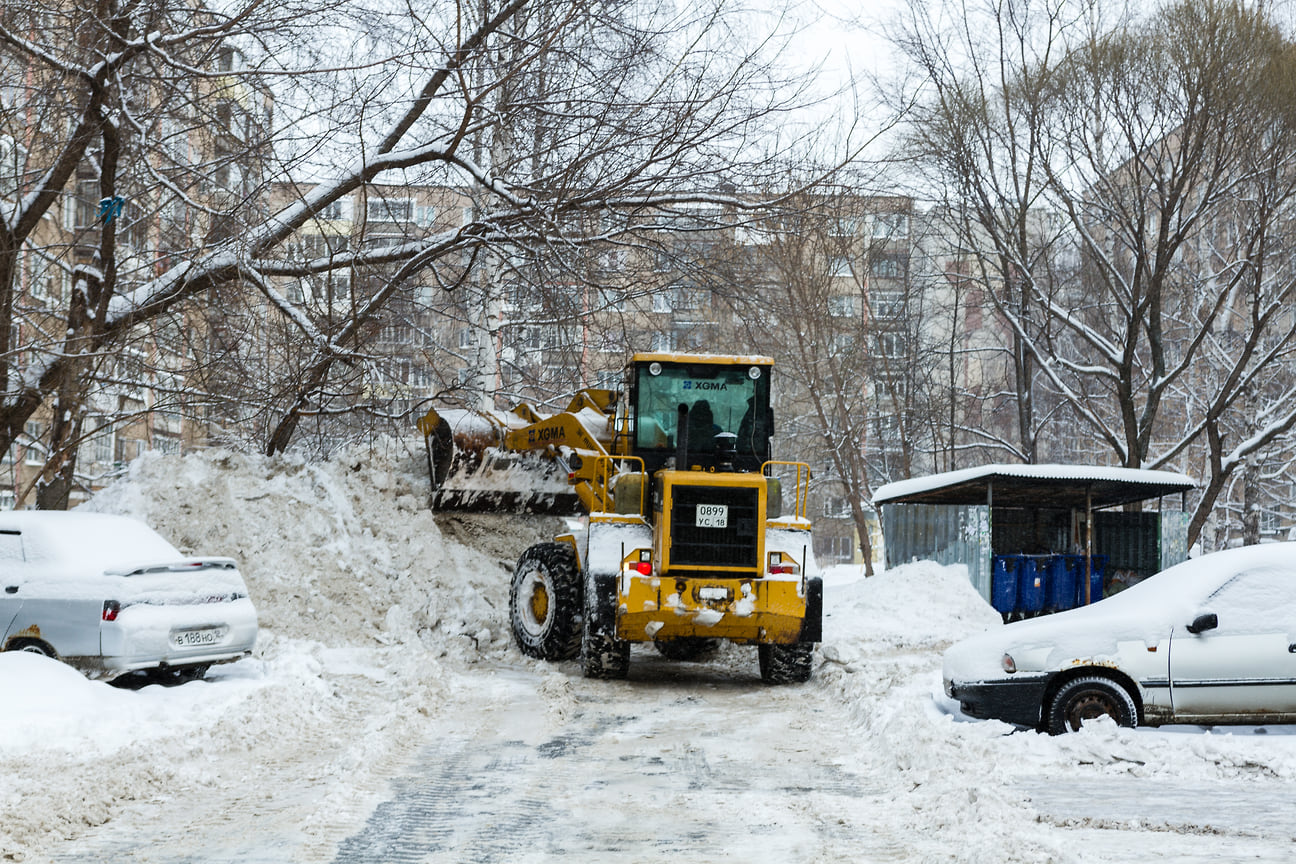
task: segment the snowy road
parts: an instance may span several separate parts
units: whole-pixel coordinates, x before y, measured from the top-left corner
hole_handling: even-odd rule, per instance
[[[1092,778],[1070,772],[1019,776],[998,787],[984,765],[969,772],[952,765],[946,779],[978,786],[997,819],[975,817],[976,793],[939,791],[944,803],[933,809],[914,792],[924,775],[898,769],[885,748],[856,733],[847,705],[827,686],[769,688],[760,683],[751,650],[728,647],[705,663],[672,663],[636,648],[630,682],[587,681],[574,666],[501,662],[452,676],[438,716],[410,726],[403,747],[388,756],[385,769],[351,791],[377,803],[371,810],[341,808],[326,819],[319,812],[320,769],[308,759],[278,762],[275,793],[204,803],[189,795],[137,808],[65,850],[58,862],[112,861],[145,864],[282,864],[331,861],[340,864],[411,864],[427,862],[631,861],[789,862],[977,860],[958,848],[959,840],[984,843],[996,831],[1013,830],[1018,836],[1003,839],[1004,861],[1124,861],[1159,853],[1181,862],[1287,861],[1293,850],[1289,809],[1275,799],[1285,784],[1208,780],[1191,786],[1148,777]],[[1202,736],[1147,731],[1135,733],[1134,743],[1190,742]]]
[[[701,852],[707,862],[905,860],[905,845],[887,837],[867,815],[891,790],[871,775],[849,742],[831,734],[847,727],[846,711],[821,688],[768,688],[759,681],[753,650],[729,649],[707,663],[672,663],[637,649],[630,682],[585,681],[574,669],[506,665],[457,677],[444,713],[455,722],[425,724],[424,737],[409,748],[410,764],[395,768],[389,796],[332,854],[290,821],[298,814],[290,801],[278,801],[251,819],[256,838],[238,829],[237,819],[175,813],[195,805],[191,799],[143,809],[122,821],[133,829],[105,829],[60,857],[59,861],[204,862],[282,862],[328,860],[353,864],[400,862],[492,862],[537,860],[664,861]]]
[[[394,799],[380,806],[363,830],[340,845],[338,862],[486,862],[535,860],[622,861],[676,860],[704,849],[707,861],[844,860],[864,852],[869,860],[890,860],[889,850],[843,814],[862,812],[860,801],[885,790],[820,746],[822,731],[843,722],[842,710],[811,689],[772,690],[761,685],[753,667],[748,676],[707,664],[669,664],[638,653],[631,682],[592,682],[553,674],[538,689],[531,671],[500,671],[491,684],[492,698],[478,718],[478,730],[471,738],[452,736],[430,744],[398,786]]]

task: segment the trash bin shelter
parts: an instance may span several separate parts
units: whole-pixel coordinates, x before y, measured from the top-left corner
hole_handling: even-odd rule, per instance
[[[965,564],[978,591],[1007,620],[1061,610],[1093,602],[1187,558],[1185,494],[1197,485],[1190,477],[1173,472],[1063,465],[997,465],[984,466],[891,483],[878,489],[872,500],[881,514],[887,567],[922,559]],[[1156,509],[1132,509],[1128,505],[1156,501]]]

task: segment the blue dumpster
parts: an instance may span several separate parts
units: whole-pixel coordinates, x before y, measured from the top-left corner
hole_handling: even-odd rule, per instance
[[[1105,569],[1108,561],[1107,556],[1095,555],[1092,559],[1092,564],[1090,580],[1090,602],[1097,602],[1103,598]],[[1078,585],[1083,586],[1083,576],[1078,579]]]
[[[991,606],[1006,619],[1017,609],[1017,578],[1018,562],[1015,556],[993,556],[992,565]]]
[[[1044,573],[1038,570],[1035,559],[1028,556],[1018,556],[1020,562],[1018,570],[1018,611],[1028,615],[1037,615],[1044,609],[1046,597],[1044,584],[1045,578]]]
[[[1075,568],[1069,558],[1074,556],[1055,555],[1045,560],[1046,609],[1052,613],[1074,607],[1077,594],[1077,576]]]
[[[1090,581],[1090,602],[1096,602],[1103,598],[1103,588],[1105,568],[1107,561],[1107,556],[1096,555],[1091,558]],[[1080,555],[1067,556],[1069,560],[1069,564],[1075,575],[1075,606],[1085,606],[1085,580],[1086,556]]]

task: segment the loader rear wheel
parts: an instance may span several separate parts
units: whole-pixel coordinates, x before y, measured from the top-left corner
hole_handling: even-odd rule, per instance
[[[811,679],[813,643],[803,642],[789,645],[771,644],[758,644],[758,654],[761,676],[764,683],[777,685],[793,683],[803,683]]]
[[[585,616],[582,627],[581,656],[584,677],[600,679],[624,679],[628,674],[630,658],[630,642],[616,638],[617,595],[615,577],[606,574],[601,576],[589,576],[585,581]]]
[[[574,551],[569,544],[552,542],[538,544],[527,549],[519,559],[512,579],[510,593],[510,620],[514,638],[520,650],[528,656],[550,661],[571,659],[577,655],[581,646],[582,603],[580,574]]]

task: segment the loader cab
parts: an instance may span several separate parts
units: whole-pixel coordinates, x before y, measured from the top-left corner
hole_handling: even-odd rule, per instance
[[[717,467],[717,436],[727,432],[735,437],[734,471],[755,472],[769,459],[773,422],[770,406],[770,380],[773,361],[766,357],[695,357],[667,354],[638,354],[633,357],[629,374],[631,421],[631,454],[642,459],[649,474],[660,469],[677,456],[681,433],[687,435],[687,464],[683,468],[696,465],[708,470]]]

